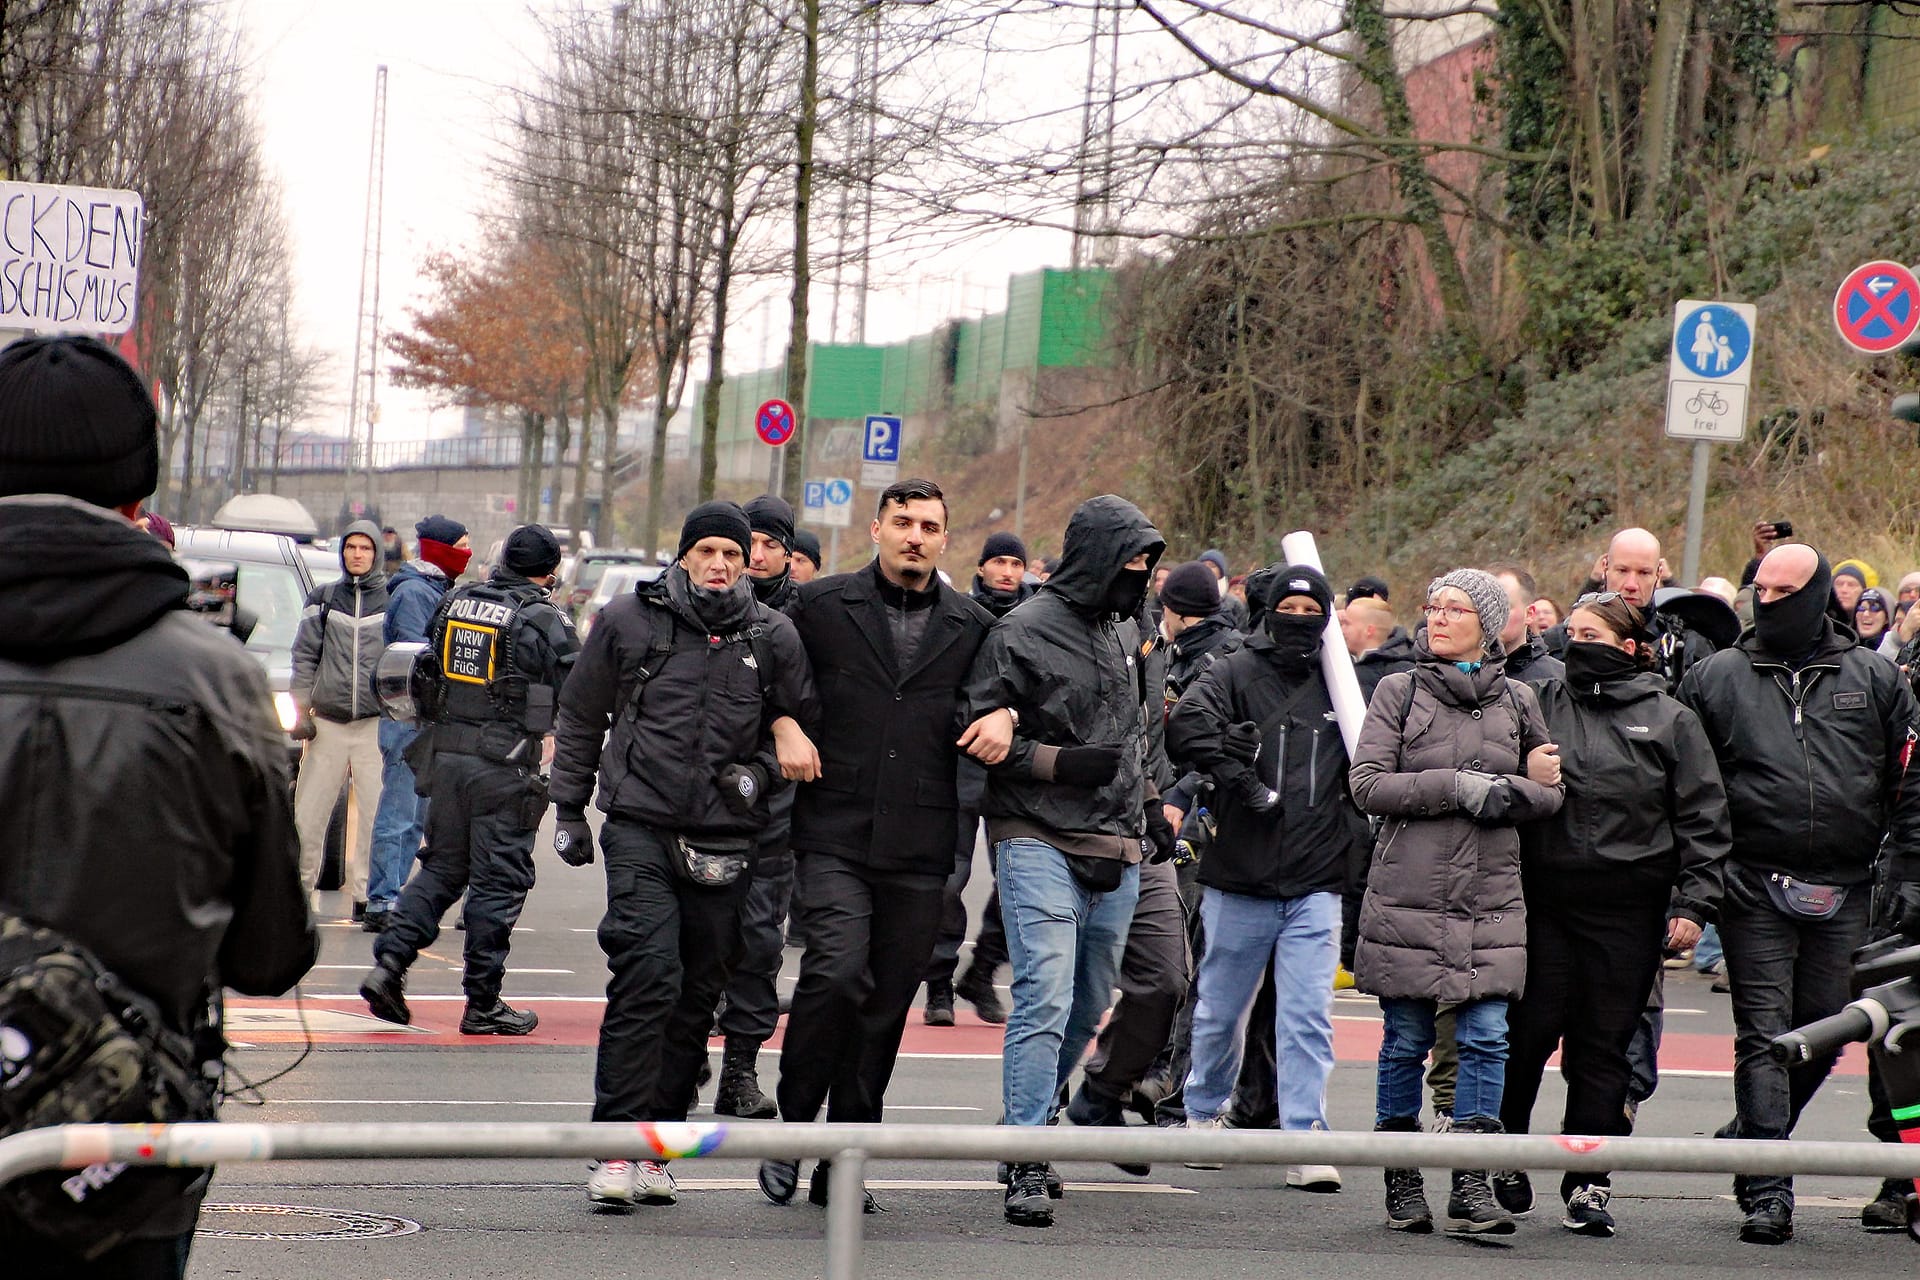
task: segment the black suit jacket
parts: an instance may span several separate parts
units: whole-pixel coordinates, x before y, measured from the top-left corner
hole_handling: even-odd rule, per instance
[[[956,779],[963,685],[976,653],[994,621],[976,602],[935,579],[937,596],[911,664],[901,671],[895,657],[876,563],[859,571],[815,580],[803,586],[789,610],[815,673],[821,711],[818,739],[823,777],[799,787],[793,814],[792,847],[796,854],[826,853],[882,871],[948,876],[953,869],[959,805]]]

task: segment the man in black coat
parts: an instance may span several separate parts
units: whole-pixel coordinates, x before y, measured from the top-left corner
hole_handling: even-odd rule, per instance
[[[947,543],[947,507],[940,489],[928,480],[908,480],[884,490],[871,532],[880,554],[862,571],[821,579],[804,587],[790,614],[821,682],[821,776],[801,789],[792,815],[797,895],[807,926],[807,942],[783,1046],[778,1098],[783,1120],[812,1123],[825,1103],[830,1122],[878,1123],[908,1014],[934,945],[960,817],[956,776],[963,684],[993,620],[984,609],[940,580],[935,569]],[[798,1161],[769,1159],[760,1166],[759,1185],[774,1204],[789,1203],[797,1187]],[[828,1183],[823,1162],[814,1171],[809,1199],[824,1205]]]

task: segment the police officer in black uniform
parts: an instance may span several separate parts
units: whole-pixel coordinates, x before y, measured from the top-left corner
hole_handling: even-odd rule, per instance
[[[537,1014],[512,1009],[499,998],[512,930],[535,878],[531,847],[546,806],[546,780],[539,774],[543,739],[552,728],[558,696],[580,648],[572,622],[548,597],[562,553],[552,532],[538,524],[517,527],[505,540],[502,561],[486,583],[462,586],[447,594],[429,627],[430,659],[439,669],[437,706],[421,709],[430,729],[419,740],[430,744],[429,791],[433,799],[418,871],[406,885],[386,931],[374,943],[376,965],[359,988],[375,1016],[405,1025],[411,1018],[404,994],[405,973],[421,950],[434,942],[445,910],[465,892],[465,1008],[459,1031],[473,1035],[526,1035],[537,1026]]]

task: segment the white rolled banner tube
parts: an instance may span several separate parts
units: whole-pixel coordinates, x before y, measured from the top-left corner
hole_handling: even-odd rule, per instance
[[[1355,754],[1367,706],[1337,618],[1330,617],[1322,638],[1321,665],[1343,740],[1350,758]],[[1286,563],[1306,565],[1325,573],[1313,535],[1307,531],[1297,531],[1283,537],[1281,547]]]

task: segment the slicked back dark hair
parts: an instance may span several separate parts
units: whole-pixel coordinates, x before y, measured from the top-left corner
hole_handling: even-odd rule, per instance
[[[881,494],[876,510],[876,518],[884,515],[886,507],[890,504],[905,506],[911,501],[922,500],[935,500],[941,503],[943,510],[943,524],[950,522],[950,512],[943,492],[935,482],[921,478],[911,478],[891,484]]]

